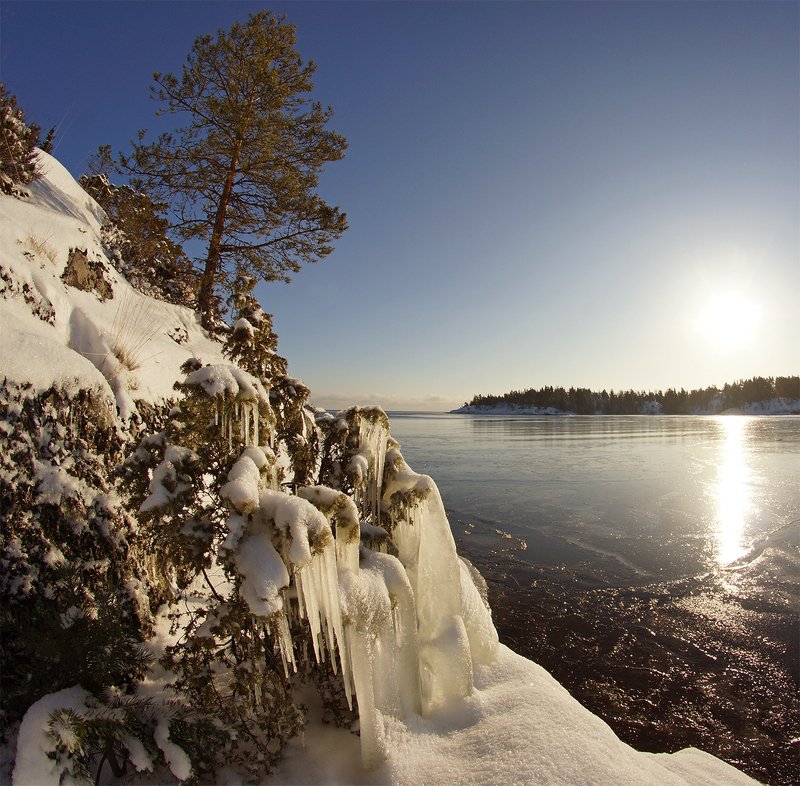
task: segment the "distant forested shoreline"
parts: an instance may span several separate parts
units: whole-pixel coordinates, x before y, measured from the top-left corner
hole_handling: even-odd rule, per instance
[[[568,388],[547,386],[537,389],[516,390],[500,395],[477,395],[455,412],[492,409],[536,410],[583,415],[672,414],[715,414],[731,410],[755,410],[754,414],[760,412],[778,414],[786,412],[800,412],[800,376],[780,376],[776,377],[755,377],[726,384],[721,388],[714,386],[690,391],[670,388],[665,391],[603,390],[599,392],[584,388]]]

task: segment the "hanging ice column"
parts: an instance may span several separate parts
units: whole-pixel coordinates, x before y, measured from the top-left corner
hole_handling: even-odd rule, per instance
[[[269,401],[269,393],[260,380],[237,366],[225,364],[213,364],[196,369],[187,375],[184,384],[189,390],[201,391],[214,401],[214,420],[231,447],[236,439],[246,447],[251,445],[258,446],[260,441],[259,421],[263,420],[269,426],[266,445],[272,443],[271,427],[275,419]]]
[[[357,507],[361,510],[363,517],[375,525],[379,524],[381,498],[386,450],[389,438],[389,421],[383,409],[376,407],[367,409],[354,408],[351,412],[358,426],[358,433],[357,437],[358,447],[351,457],[347,467],[347,473],[354,485],[354,496]]]
[[[423,714],[427,714],[446,702],[469,695],[473,687],[473,663],[492,663],[497,653],[498,637],[491,619],[491,613],[481,597],[466,566],[459,558],[438,489],[431,478],[413,472],[404,460],[393,440],[387,453],[383,497],[384,521],[399,551],[399,558],[408,575],[415,596],[419,645],[419,670],[421,685]]]
[[[368,768],[379,765],[384,757],[383,716],[388,714],[401,719],[409,712],[420,713],[420,691],[418,665],[417,626],[413,592],[402,564],[394,557],[360,548],[360,525],[358,511],[352,499],[343,493],[325,486],[299,488],[298,495],[314,504],[336,528],[336,551],[342,620],[345,634],[346,652],[342,654],[344,685],[349,697],[350,684],[354,686],[358,703],[363,765]]]

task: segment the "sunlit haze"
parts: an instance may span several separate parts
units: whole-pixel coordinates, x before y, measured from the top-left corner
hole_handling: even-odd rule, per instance
[[[302,270],[291,284],[263,284],[257,291],[280,336],[279,350],[323,407],[378,403],[388,409],[450,409],[478,394],[557,384],[598,389],[701,387],[747,377],[797,374],[800,355],[800,95],[799,4],[786,2],[599,3],[362,3],[138,3],[3,2],[0,8],[0,76],[33,122],[58,129],[54,153],[77,177],[100,143],[124,150],[139,128],[161,129],[147,94],[153,70],[178,72],[196,36],[222,29],[264,7],[287,14],[298,30],[298,50],[318,65],[315,97],[335,110],[331,126],[349,140],[347,155],[324,174],[322,196],[347,211],[350,228],[328,259]]]

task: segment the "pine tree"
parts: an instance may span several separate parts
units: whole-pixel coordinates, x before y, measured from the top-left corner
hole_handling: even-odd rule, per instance
[[[15,193],[14,185],[26,185],[39,177],[36,147],[39,141],[40,129],[37,125],[26,123],[23,110],[17,106],[16,97],[7,93],[5,85],[0,82],[0,191],[10,195]]]
[[[342,157],[347,144],[343,137],[325,128],[333,112],[310,100],[314,62],[304,63],[295,49],[295,27],[267,12],[258,12],[242,24],[196,39],[180,76],[155,73],[152,96],[162,104],[159,113],[188,114],[188,124],[147,144],[142,130],[130,156],[120,160],[136,187],[171,205],[175,231],[184,239],[200,239],[206,243],[204,270],[197,299],[205,326],[212,326],[219,308],[221,290],[230,290],[231,278],[243,270],[261,280],[287,280],[302,264],[317,261],[332,251],[331,243],[346,230],[346,215],[315,194],[321,167]]]
[[[243,272],[234,280],[233,293],[228,304],[234,320],[231,330],[226,339],[223,350],[224,355],[249,373],[263,380],[272,380],[284,376],[287,370],[287,361],[276,353],[278,337],[273,328],[271,315],[264,312],[252,293],[257,280]]]

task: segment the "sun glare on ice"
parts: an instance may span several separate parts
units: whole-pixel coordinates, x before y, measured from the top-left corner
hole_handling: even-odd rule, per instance
[[[733,348],[752,341],[761,318],[761,307],[739,293],[716,294],[711,297],[698,323],[698,328],[705,338],[720,348]]]

